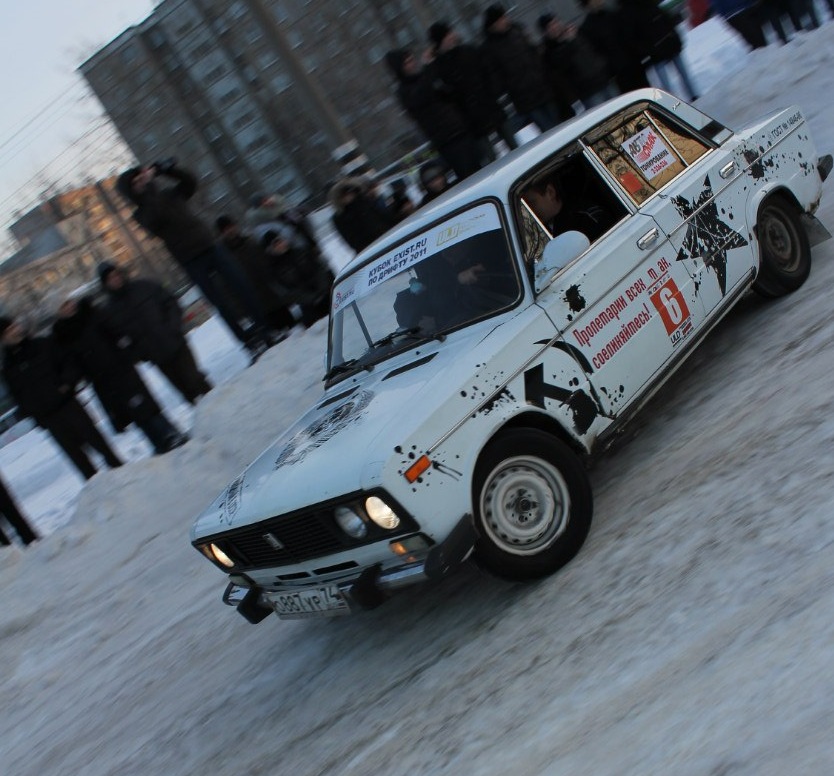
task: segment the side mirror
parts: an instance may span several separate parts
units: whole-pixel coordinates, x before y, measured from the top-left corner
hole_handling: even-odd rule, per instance
[[[556,273],[586,251],[590,245],[589,237],[578,231],[568,231],[557,236],[548,242],[541,257],[534,265],[534,286],[536,294],[542,291],[550,282]]]

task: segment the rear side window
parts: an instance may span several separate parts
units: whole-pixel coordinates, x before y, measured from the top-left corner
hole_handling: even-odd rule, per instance
[[[638,206],[671,181],[710,149],[710,145],[681,123],[671,119],[653,108],[644,105],[630,108],[598,128],[585,139],[592,151],[609,171],[627,196]]]

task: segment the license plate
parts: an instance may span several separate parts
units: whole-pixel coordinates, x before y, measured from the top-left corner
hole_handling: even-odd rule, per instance
[[[312,589],[308,589],[295,592],[271,593],[267,596],[279,618],[286,619],[295,619],[322,616],[333,616],[346,615],[350,613],[348,604],[336,585],[330,585]]]

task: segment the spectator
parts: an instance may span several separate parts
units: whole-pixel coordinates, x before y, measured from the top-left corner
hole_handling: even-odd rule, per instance
[[[578,30],[599,55],[606,59],[608,71],[613,74],[618,89],[624,93],[633,90],[650,86],[642,62],[645,52],[639,49],[637,31],[628,16],[619,11],[614,11],[607,8],[604,0],[580,0],[580,4],[585,8],[587,14]]]
[[[208,226],[192,212],[188,202],[197,190],[197,182],[193,174],[177,166],[175,160],[170,160],[127,170],[118,178],[117,189],[127,199],[137,205],[134,215],[135,220],[152,234],[161,238],[174,258],[217,310],[235,336],[249,351],[254,361],[274,342],[268,332],[263,311],[258,304],[254,290],[243,272],[216,242]],[[238,321],[235,302],[253,323],[246,331]],[[174,183],[168,186],[161,185],[160,179]],[[235,300],[228,297],[230,291]]]
[[[277,333],[277,338],[285,338],[298,321],[292,310],[293,299],[289,289],[284,288],[273,282],[269,270],[260,241],[249,235],[242,232],[238,223],[229,215],[222,215],[215,221],[220,240],[232,256],[237,260],[257,292],[260,305],[264,309],[268,325]],[[252,234],[260,233],[261,239],[268,229],[262,231],[259,225]]]
[[[553,14],[548,13],[539,17],[538,23],[542,33],[544,72],[560,102],[570,104],[578,100],[587,109],[594,107],[615,96],[618,92],[611,82],[605,59],[596,53],[575,26],[566,24]]]
[[[268,194],[260,193],[253,196],[243,219],[245,232],[259,242],[265,233],[277,225],[282,224],[290,226],[303,236],[311,246],[319,247],[313,230],[310,226],[305,215],[301,210],[289,207],[284,197],[279,194]]]
[[[387,64],[398,81],[397,95],[402,106],[458,178],[462,179],[475,172],[482,166],[475,141],[466,119],[455,100],[452,89],[441,80],[435,62],[428,62],[423,66],[409,49],[403,49],[390,52],[386,55]]]
[[[197,365],[182,327],[182,312],[175,298],[158,283],[148,279],[128,279],[118,267],[108,261],[98,266],[99,277],[109,299],[104,307],[108,327],[129,349],[135,359],[150,362],[160,370],[186,401],[193,405],[201,397],[208,393],[212,387]]]
[[[266,233],[262,239],[262,243],[270,272],[275,283],[281,287],[288,289],[301,310],[301,321],[307,328],[329,313],[329,294],[334,278],[332,271],[325,263],[321,255],[298,238],[289,227],[283,226],[278,229]]]
[[[487,77],[499,94],[507,94],[523,124],[534,123],[543,133],[573,114],[572,108],[569,114],[560,116],[554,101],[554,97],[544,77],[540,55],[520,27],[512,22],[501,5],[490,5],[484,13],[484,36],[483,51]]]
[[[426,204],[431,201],[450,188],[446,171],[441,164],[435,161],[429,161],[422,166],[419,173],[420,181],[424,191],[424,195],[421,201],[421,206]]]
[[[37,534],[29,524],[9,492],[4,482],[0,479],[0,514],[16,532],[23,544],[27,546],[39,538]],[[0,526],[0,545],[11,545],[11,540]]]
[[[98,472],[85,451],[85,447],[91,447],[101,454],[110,467],[122,466],[122,462],[99,431],[75,395],[74,385],[61,373],[52,337],[30,337],[18,322],[4,317],[0,321],[0,339],[3,345],[3,376],[21,417],[30,417],[51,435],[86,480],[91,478]]]
[[[358,253],[395,225],[396,219],[374,195],[368,182],[360,177],[346,177],[336,182],[329,191],[329,199],[334,211],[332,218],[333,224],[346,243]]]
[[[408,195],[407,184],[405,180],[401,178],[393,179],[389,184],[390,193],[386,200],[385,207],[389,211],[396,222],[403,220],[416,210],[415,204]]]
[[[428,32],[430,42],[433,47],[437,72],[444,84],[451,89],[451,94],[463,113],[479,147],[482,165],[495,160],[496,156],[490,135],[498,134],[511,150],[518,147],[504,110],[498,100],[497,89],[489,86],[487,69],[483,59],[483,52],[474,46],[462,42],[460,36],[444,20],[432,24]]]
[[[100,311],[95,308],[88,296],[77,301],[72,297],[64,301],[58,311],[58,317],[53,326],[53,334],[65,372],[74,386],[83,379],[90,382],[116,432],[121,433],[133,422],[140,428],[153,446],[156,454],[165,453],[185,443],[188,437],[177,430],[165,416],[138,373],[128,352],[129,343],[119,342],[116,336],[108,329]]]
[[[674,18],[661,8],[656,0],[618,0],[623,14],[629,18],[637,34],[637,46],[644,54],[657,75],[662,88],[669,92],[673,92],[666,68],[671,64],[677,70],[688,100],[696,100],[698,96],[682,58],[683,43],[678,32]]]

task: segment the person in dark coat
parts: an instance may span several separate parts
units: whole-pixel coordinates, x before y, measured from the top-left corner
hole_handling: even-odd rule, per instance
[[[637,46],[638,34],[629,17],[618,10],[612,10],[606,7],[606,0],[578,0],[588,13],[579,28],[579,32],[589,42],[596,52],[606,60],[609,72],[613,74],[618,88],[623,93],[633,90],[650,86],[643,64],[643,58],[648,55]]]
[[[500,94],[507,94],[520,118],[525,124],[532,122],[543,132],[550,129],[573,114],[572,108],[567,115],[559,115],[552,92],[544,76],[540,55],[521,28],[512,22],[501,5],[490,5],[484,13],[484,42],[482,47],[488,78]]]
[[[23,544],[27,546],[38,539],[38,535],[29,524],[9,492],[4,482],[0,479],[0,514],[16,532]],[[0,545],[11,546],[11,540],[0,526]]]
[[[679,75],[688,99],[695,100],[698,96],[682,58],[683,42],[678,32],[674,18],[663,9],[656,0],[618,0],[622,14],[628,17],[637,35],[636,42],[637,48],[643,52],[647,62],[654,70],[663,89],[669,92],[673,92],[667,71],[669,65],[674,66]]]
[[[431,201],[450,188],[447,173],[444,167],[439,163],[435,161],[428,161],[420,169],[419,176],[421,185],[424,191],[424,195],[420,203],[421,207]]]
[[[116,432],[122,432],[133,422],[139,427],[154,447],[156,454],[164,453],[185,443],[188,437],[177,430],[164,414],[138,373],[128,352],[130,343],[120,343],[118,336],[109,329],[100,310],[94,307],[89,297],[84,297],[77,301],[71,298],[61,304],[53,329],[53,334],[65,374],[69,375],[74,385],[83,380],[89,381]]]
[[[7,318],[1,318],[3,353],[2,373],[11,395],[17,404],[18,415],[30,418],[51,435],[85,479],[90,479],[98,472],[84,449],[89,447],[99,452],[110,467],[122,466],[122,462],[96,427],[94,422],[76,397],[72,383],[61,373],[53,340],[49,337],[30,337],[18,322]]]
[[[212,389],[204,373],[200,371],[182,327],[182,312],[175,297],[156,282],[148,279],[128,279],[119,267],[109,262],[103,262],[98,268],[99,277],[108,298],[103,308],[109,330],[113,332],[119,340],[128,345],[133,358],[153,363],[191,405]]]
[[[308,327],[329,313],[329,296],[334,277],[333,273],[320,254],[304,243],[289,227],[284,226],[263,235],[262,243],[269,271],[275,283],[289,290],[302,312],[301,322]]]
[[[197,189],[197,181],[192,173],[177,166],[175,159],[129,169],[117,180],[117,190],[129,201],[137,205],[133,218],[148,231],[163,241],[171,254],[219,313],[234,335],[250,351],[255,361],[272,343],[263,312],[258,303],[255,292],[245,275],[217,242],[209,227],[192,212],[189,201]],[[254,323],[248,331],[239,323],[236,306]],[[235,300],[229,298],[230,291]]]
[[[236,220],[229,215],[221,215],[215,222],[219,237],[222,243],[247,274],[258,295],[260,303],[265,312],[268,324],[280,337],[286,335],[298,321],[292,311],[293,299],[290,291],[276,284],[271,277],[260,242],[264,234],[271,230],[269,223],[257,226],[252,234],[244,234]]]
[[[291,227],[303,236],[308,243],[320,250],[314,231],[309,222],[305,213],[302,209],[289,206],[283,196],[277,193],[273,194],[258,193],[251,198],[249,207],[244,214],[243,223],[245,233],[259,243],[264,234],[277,224],[283,224]]]
[[[386,62],[398,81],[397,95],[402,106],[458,178],[462,179],[476,172],[482,165],[475,138],[460,107],[456,102],[451,87],[445,84],[439,74],[435,63],[431,61],[422,66],[410,49],[401,49],[389,52],[386,56]]]
[[[566,103],[570,105],[578,101],[587,109],[594,107],[617,95],[617,90],[614,86],[605,59],[596,53],[574,25],[566,24],[553,13],[540,15],[538,22],[542,35],[542,52],[544,71],[560,106]]]
[[[328,197],[333,210],[332,220],[336,229],[345,242],[358,253],[395,225],[397,220],[372,192],[369,182],[359,177],[346,177],[336,182],[330,189]]]
[[[444,20],[431,25],[428,32],[429,39],[434,51],[436,71],[441,80],[451,91],[451,95],[463,113],[478,144],[484,162],[495,161],[496,155],[490,136],[495,134],[501,137],[510,149],[516,149],[518,144],[509,125],[508,118],[498,99],[497,89],[491,87],[488,81],[488,73],[481,50],[474,46],[463,43],[455,30]]]

